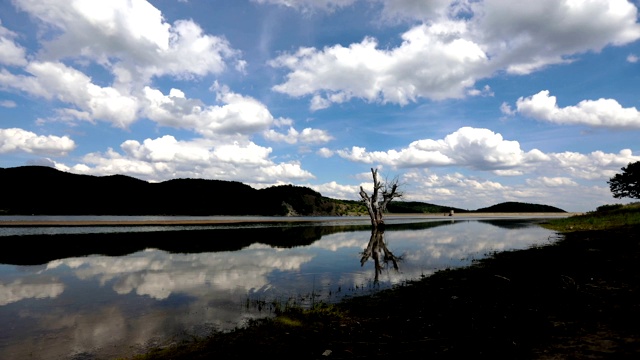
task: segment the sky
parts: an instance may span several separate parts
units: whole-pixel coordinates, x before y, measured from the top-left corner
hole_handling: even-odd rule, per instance
[[[640,160],[640,43],[639,0],[206,0],[0,0],[0,168],[42,164],[67,172],[100,176],[121,174],[156,183],[177,177],[239,181],[258,189],[283,184],[307,186],[331,198],[357,200],[359,188],[371,189],[371,168],[377,168],[382,179],[399,181],[404,201],[417,201],[472,210],[508,201],[553,205],[569,212],[591,211],[604,204],[625,203],[634,199],[614,199],[606,182],[628,164]]]

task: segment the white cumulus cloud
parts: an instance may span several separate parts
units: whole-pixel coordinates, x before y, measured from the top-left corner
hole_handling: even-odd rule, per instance
[[[216,99],[220,105],[205,105],[198,100],[188,99],[182,91],[173,88],[167,96],[159,90],[148,87],[144,89],[146,104],[144,111],[147,117],[161,125],[192,130],[206,137],[212,138],[221,135],[249,135],[266,129],[273,124],[275,120],[267,107],[256,99],[230,91],[226,86],[215,85]]]
[[[101,120],[109,122],[117,127],[126,128],[137,119],[138,103],[137,98],[112,87],[102,87],[97,85],[85,74],[60,62],[31,62],[24,69],[31,75],[18,75],[11,73],[5,69],[0,70],[0,85],[18,90],[50,100],[55,99],[76,107],[63,109],[58,112],[76,119],[90,121]]]
[[[328,158],[333,156],[334,155],[334,151],[325,147],[318,149],[318,151],[316,153],[320,156],[324,158]]]
[[[423,25],[413,28],[402,35],[403,43],[399,47],[388,50],[379,48],[376,39],[366,38],[361,42],[345,47],[337,45],[319,50],[314,48],[302,48],[292,54],[285,54],[271,61],[272,66],[290,69],[286,82],[275,86],[273,90],[295,96],[314,95],[313,109],[325,108],[330,103],[341,103],[357,97],[372,102],[407,104],[420,98],[442,99],[453,97],[463,97],[465,89],[472,86],[487,61],[486,55],[478,45],[459,36],[466,30],[461,22],[449,22],[442,24],[429,26]]]
[[[288,70],[283,83],[274,86],[274,90],[294,97],[307,96],[311,98],[310,109],[317,110],[357,98],[372,102],[395,103],[403,105],[424,98],[437,100],[482,94],[474,86],[479,79],[491,77],[497,72],[504,71],[515,74],[528,74],[553,64],[561,64],[573,61],[572,57],[588,51],[599,51],[608,46],[624,45],[640,39],[640,26],[637,22],[637,8],[625,0],[546,0],[524,3],[507,0],[486,0],[454,5],[438,2],[431,11],[442,15],[414,27],[402,34],[402,44],[391,48],[381,48],[376,39],[369,37],[347,46],[339,45],[327,46],[322,49],[303,47],[294,52],[283,54],[269,63],[274,67]],[[428,6],[414,1],[383,1],[388,16],[400,17]],[[295,1],[286,1],[292,6],[303,4]]]
[[[16,6],[37,18],[50,28],[56,36],[44,43],[43,57],[56,59],[81,57],[92,60],[112,70],[118,78],[118,83],[126,83],[138,81],[146,82],[150,77],[167,75],[188,78],[195,75],[205,75],[211,73],[219,73],[227,67],[225,61],[237,56],[237,51],[233,50],[225,39],[204,33],[201,27],[191,20],[179,20],[171,24],[165,21],[162,13],[149,2],[142,0],[129,1],[125,0],[118,0],[99,2],[84,0],[70,2],[63,0],[16,0]]]
[[[150,85],[155,78],[168,77],[179,80],[191,80],[212,74],[219,74],[227,69],[229,62],[237,61],[235,67],[244,71],[247,62],[238,58],[240,53],[232,48],[226,39],[205,33],[201,27],[191,20],[178,20],[171,24],[165,21],[163,14],[149,2],[142,0],[117,0],[97,3],[89,0],[74,1],[48,0],[41,1],[15,0],[15,6],[38,20],[39,30],[48,36],[39,38],[41,49],[27,60],[24,49],[14,41],[15,35],[0,25],[0,63],[23,66],[20,72],[4,68],[0,69],[0,87],[16,90],[51,101],[58,100],[63,106],[55,110],[59,120],[105,121],[121,128],[127,128],[141,117],[147,115],[162,125],[198,128],[196,132],[206,135],[219,132],[232,133],[264,130],[264,121],[271,122],[270,115],[263,105],[249,99],[237,99],[237,94],[219,91],[219,100],[227,105],[223,109],[202,105],[199,101],[155,94]],[[101,67],[108,77],[99,82],[87,75],[91,66]]]
[[[337,151],[338,155],[350,161],[376,165],[384,165],[393,168],[425,169],[457,167],[483,171],[502,177],[515,177],[527,174],[541,174],[534,184],[550,188],[554,183],[569,186],[578,180],[605,181],[617,173],[621,167],[633,162],[640,161],[640,156],[636,155],[629,149],[624,149],[616,153],[606,153],[602,151],[596,151],[586,154],[575,152],[545,153],[537,149],[526,151],[522,149],[517,141],[506,140],[499,134],[487,129],[463,127],[439,140],[425,139],[412,142],[409,146],[400,150],[368,151],[364,148],[356,147]],[[449,185],[457,183],[455,178],[447,178]]]
[[[526,98],[520,97],[516,103],[516,111],[522,115],[543,121],[561,124],[582,125],[597,127],[622,128],[640,128],[640,113],[635,107],[625,108],[613,99],[584,100],[580,102],[575,106],[559,107],[555,96],[551,96],[548,90],[544,90],[532,96]]]
[[[301,131],[297,131],[294,127],[290,127],[286,134],[278,132],[272,129],[264,132],[263,136],[269,140],[279,142],[285,142],[291,144],[301,143],[310,144],[322,144],[330,141],[334,138],[326,131],[320,129],[306,128]]]
[[[625,0],[543,0],[528,2],[505,0],[487,0],[471,3],[472,18],[469,23],[474,38],[491,57],[496,70],[503,69],[515,74],[527,74],[551,64],[563,63],[572,61],[572,56],[589,51],[599,51],[606,46],[628,44],[640,38],[640,26],[637,22],[637,8],[631,3]]]
[[[530,179],[527,180],[527,184],[534,186],[554,187],[571,186],[576,186],[578,185],[575,181],[570,178],[566,177],[550,177],[542,176],[542,177]]]
[[[425,139],[412,142],[407,147],[400,150],[377,151],[369,152],[364,148],[354,147],[350,150],[338,150],[338,155],[349,160],[366,163],[378,163],[395,167],[422,167],[456,165],[482,170],[497,170],[513,168],[522,165],[526,162],[540,160],[539,151],[535,150],[524,153],[517,141],[506,140],[499,134],[495,133],[488,129],[464,127],[440,140]]]
[[[67,154],[71,151],[75,149],[76,145],[74,141],[67,136],[62,137],[50,135],[38,135],[32,132],[17,128],[10,128],[6,129],[0,129],[0,154],[19,151],[36,154],[56,156],[62,156]]]
[[[307,184],[306,186],[320,193],[324,196],[330,197],[336,199],[352,199],[358,195],[359,190],[359,186],[353,185],[344,185],[340,184],[335,181],[330,182],[317,185],[311,184]]]
[[[25,48],[21,46],[14,41],[16,34],[7,29],[3,27],[0,18],[0,64],[8,65],[13,66],[23,66],[27,64],[26,56],[26,52]]]
[[[314,178],[313,174],[303,169],[298,161],[276,162],[270,157],[272,149],[258,145],[250,141],[241,141],[221,142],[217,140],[197,139],[189,141],[181,141],[170,135],[154,139],[147,139],[141,142],[134,140],[127,140],[121,144],[122,153],[109,148],[106,152],[89,153],[82,158],[82,162],[71,166],[56,162],[56,168],[70,172],[95,175],[123,174],[151,181],[161,181],[173,178],[201,178],[239,181],[247,183],[290,183]]]
[[[600,180],[606,181],[620,171],[620,168],[632,162],[640,161],[640,156],[636,155],[629,149],[624,149],[616,153],[606,153],[602,151],[596,151],[586,154],[566,151],[566,152],[548,154],[550,161],[544,169],[545,174],[556,174],[559,176],[565,176],[570,175],[573,179]]]

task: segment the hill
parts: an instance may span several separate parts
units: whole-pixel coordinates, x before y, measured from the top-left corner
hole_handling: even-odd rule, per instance
[[[320,215],[328,216],[366,214],[366,210],[360,202],[330,199],[308,188],[290,185],[277,186],[258,190],[240,182],[202,179],[174,179],[158,183],[151,183],[124,175],[98,176],[73,174],[42,166],[25,166],[12,168],[0,168],[0,185],[4,193],[0,201],[0,215],[145,215],[305,215],[309,216]]]
[[[423,213],[427,214],[444,213],[448,213],[452,210],[456,213],[466,213],[470,212],[469,210],[452,207],[431,204],[422,202],[408,201],[398,201],[387,204],[387,210],[392,213]]]
[[[361,201],[333,199],[323,196],[310,188],[290,185],[281,185],[258,190],[240,182],[202,179],[174,179],[157,183],[151,183],[124,175],[98,176],[73,174],[42,166],[24,166],[11,168],[0,168],[0,186],[3,190],[3,195],[0,199],[0,215],[201,215],[327,216],[358,215],[368,214]],[[389,213],[448,213],[452,209],[457,213],[473,212],[468,210],[419,202],[394,201],[388,205]],[[512,203],[504,203],[476,211],[489,212],[565,212],[559,209],[543,205]]]
[[[476,210],[476,212],[489,212],[512,213],[528,213],[551,212],[567,212],[554,206],[535,204],[516,202],[506,202],[498,204],[488,207]]]

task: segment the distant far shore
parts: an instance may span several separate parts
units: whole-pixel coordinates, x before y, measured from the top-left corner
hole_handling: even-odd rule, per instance
[[[128,220],[98,220],[96,219],[86,220],[6,220],[0,216],[0,227],[40,227],[63,226],[173,226],[186,225],[199,226],[219,224],[247,223],[266,222],[317,222],[326,221],[326,216],[318,216],[317,220],[312,216],[294,217],[260,217],[259,219],[248,217],[245,219],[241,217],[235,218],[230,218],[222,217],[218,220],[213,215],[211,219],[186,219],[182,218],[174,220],[170,219]],[[438,214],[440,213],[429,214],[419,213],[388,214],[384,217],[390,220],[397,218],[417,217],[427,219],[456,218],[456,219],[475,218],[536,218],[559,217],[567,217],[581,214],[577,213],[556,212],[552,213],[545,212],[543,213],[463,213],[450,215],[447,213]],[[338,221],[342,220],[347,221],[357,218],[361,218],[366,221],[368,216],[348,216],[344,217],[336,217],[331,221]]]

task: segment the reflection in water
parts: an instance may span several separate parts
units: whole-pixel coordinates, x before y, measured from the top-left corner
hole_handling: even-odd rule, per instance
[[[38,265],[64,258],[85,256],[95,254],[118,256],[130,254],[150,248],[176,253],[199,253],[206,252],[239,251],[254,244],[264,244],[276,247],[287,248],[310,245],[325,235],[338,232],[363,230],[370,227],[365,225],[355,226],[313,226],[288,223],[270,223],[262,226],[254,224],[233,227],[225,225],[193,228],[189,230],[182,226],[176,226],[180,231],[168,226],[166,231],[155,231],[120,233],[107,232],[95,233],[59,233],[52,235],[16,235],[0,237],[3,242],[14,244],[11,248],[4,249],[0,254],[0,263],[22,265]]]
[[[52,359],[99,350],[105,352],[137,347],[150,342],[165,341],[182,332],[197,333],[212,329],[229,329],[252,317],[268,315],[240,312],[240,303],[250,293],[264,288],[271,283],[269,276],[275,272],[299,272],[301,265],[314,259],[312,254],[294,252],[284,253],[278,252],[269,247],[256,245],[239,252],[229,252],[190,254],[172,254],[155,249],[151,249],[120,257],[94,256],[56,260],[41,268],[6,269],[2,272],[24,280],[14,280],[0,287],[0,303],[7,305],[0,308],[0,321],[17,325],[18,329],[0,328],[0,358],[22,358],[33,350],[34,340],[40,350],[33,358]],[[40,298],[50,294],[48,303],[34,300],[37,292]],[[30,291],[25,291],[25,282],[33,282]],[[4,344],[4,338],[12,339]],[[37,280],[39,288],[34,287]]]
[[[525,247],[546,242],[553,233],[538,226],[501,226],[479,221],[443,221],[415,224],[389,224],[384,233],[372,233],[369,227],[308,227],[304,229],[272,229],[261,232],[262,237],[246,240],[246,234],[255,234],[255,230],[205,233],[169,232],[157,244],[162,245],[117,256],[94,255],[59,258],[36,266],[0,265],[0,343],[0,359],[22,359],[112,358],[142,351],[146,345],[161,345],[191,334],[204,334],[212,329],[229,329],[250,319],[271,315],[245,306],[249,299],[284,301],[311,294],[325,301],[335,301],[347,295],[362,294],[430,274],[439,269],[463,265],[490,252]],[[375,273],[362,266],[373,258]],[[85,237],[86,241],[104,241],[104,237]],[[381,271],[387,267],[397,269],[402,258],[401,271]],[[154,245],[153,240],[145,235],[143,244]]]
[[[495,226],[507,229],[516,229],[530,227],[532,226],[532,223],[526,219],[519,219],[521,220],[515,219],[490,219],[486,220],[477,220],[480,222],[486,223]]]
[[[371,257],[374,261],[374,284],[377,284],[379,280],[379,276],[390,261],[393,265],[393,267],[397,272],[398,268],[398,262],[401,261],[401,257],[396,257],[392,252],[388,250],[387,246],[384,240],[384,229],[373,228],[367,248],[363,252],[360,262],[362,267]],[[382,264],[380,261],[380,256],[382,253]]]
[[[54,298],[61,294],[64,290],[64,284],[54,279],[43,279],[36,279],[38,283],[25,283],[22,279],[15,280],[11,283],[5,284],[0,283],[0,306],[23,300],[32,298],[37,299]]]

